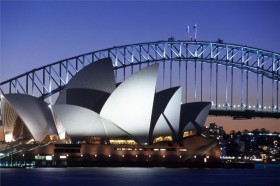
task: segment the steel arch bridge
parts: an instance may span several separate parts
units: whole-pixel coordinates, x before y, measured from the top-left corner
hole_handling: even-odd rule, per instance
[[[106,57],[112,57],[116,80],[120,82],[133,73],[153,63],[163,63],[160,67],[160,80],[156,88],[161,89],[181,85],[184,91],[183,97],[185,102],[190,101],[212,101],[212,108],[209,114],[218,115],[224,115],[237,117],[242,116],[250,118],[255,117],[265,117],[280,118],[279,81],[280,83],[280,54],[274,52],[246,46],[221,42],[193,41],[179,41],[170,40],[166,41],[161,41],[141,43],[121,46],[115,46],[111,48],[96,51],[69,58],[44,66],[37,68],[1,83],[0,84],[1,94],[14,93],[18,93],[27,94],[45,99],[51,102],[56,93],[60,91],[77,72],[87,65],[99,59]]]

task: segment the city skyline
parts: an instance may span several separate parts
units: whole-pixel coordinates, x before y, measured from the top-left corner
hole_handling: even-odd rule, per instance
[[[226,42],[240,44],[272,51],[280,53],[279,47],[280,39],[276,33],[280,33],[280,27],[277,21],[280,17],[279,8],[279,2],[208,2],[161,2],[160,5],[156,2],[66,2],[13,2],[1,1],[1,51],[0,82],[4,81],[30,70],[69,57],[96,50],[127,44],[150,41],[165,40],[172,36],[180,40],[187,39],[187,34],[185,30],[189,24],[191,33],[194,36],[193,25],[198,24],[197,40],[216,41],[219,37]],[[223,125],[227,131],[233,128],[242,130],[245,124],[248,129],[255,126],[262,126],[270,130],[280,131],[279,120],[241,120],[235,121],[230,118],[221,118],[209,117],[206,124],[213,121],[219,125]]]

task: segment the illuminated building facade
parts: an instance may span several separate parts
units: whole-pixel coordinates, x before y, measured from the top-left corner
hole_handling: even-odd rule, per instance
[[[75,153],[84,158],[89,154],[103,158],[108,157],[112,158],[119,155],[132,158],[149,157],[165,156],[182,159],[183,153],[185,159],[211,151],[216,145],[216,141],[199,136],[194,136],[187,139],[183,138],[193,131],[200,134],[210,109],[210,103],[206,102],[187,103],[181,104],[181,87],[173,87],[156,93],[157,72],[160,64],[154,64],[134,73],[117,87],[114,77],[114,73],[111,58],[104,58],[85,67],[72,78],[60,93],[55,104],[51,105],[38,98],[20,94],[7,94],[2,97],[1,106],[3,123],[6,141],[14,141],[32,145],[34,154],[64,154]],[[49,144],[43,147],[33,144],[45,144]],[[67,148],[63,145],[71,144]],[[96,154],[101,150],[102,154]],[[74,145],[79,144],[79,148]]]

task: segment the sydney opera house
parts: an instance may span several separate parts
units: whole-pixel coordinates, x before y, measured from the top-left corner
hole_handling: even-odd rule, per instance
[[[54,104],[49,104],[39,98],[28,95],[18,94],[6,94],[1,96],[1,117],[5,141],[0,146],[0,150],[2,162],[9,162],[13,155],[13,162],[34,162],[38,165],[46,166],[65,165],[81,165],[85,162],[92,164],[99,162],[123,162],[128,161],[132,162],[163,161],[176,162],[195,161],[207,157],[209,162],[220,157],[220,152],[217,144],[217,140],[203,135],[203,128],[212,103],[205,102],[182,103],[181,87],[174,87],[156,92],[159,64],[153,64],[133,74],[121,83],[116,83],[114,71],[111,58],[104,58],[85,67],[76,74],[61,91]]]

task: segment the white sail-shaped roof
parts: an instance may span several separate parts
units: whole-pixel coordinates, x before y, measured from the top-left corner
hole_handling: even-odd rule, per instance
[[[72,105],[54,105],[52,108],[59,120],[65,128],[66,133],[71,137],[69,138],[76,140],[80,140],[82,137],[89,136],[107,137],[110,138],[110,136],[120,136],[129,135],[129,134],[111,122],[108,121],[95,112],[83,107]]]
[[[181,104],[181,87],[173,87],[175,88],[171,88],[163,90],[157,93],[156,92],[153,108],[153,112],[151,125],[151,129],[150,133],[153,133],[153,137],[155,137],[161,135],[172,135],[175,139],[177,136],[177,134],[179,130],[179,124]],[[150,143],[151,141],[153,139],[150,139]]]
[[[200,112],[198,116],[197,116],[195,120],[200,126],[200,127],[204,128],[203,127],[206,121],[208,115],[211,108],[211,103],[209,102]]]
[[[49,106],[52,111],[53,116],[55,123],[58,133],[60,141],[61,140],[66,139],[66,132],[64,127],[62,123],[57,116],[56,113],[53,112],[53,109],[51,105]]]
[[[19,117],[22,121],[33,137],[35,141],[42,141],[46,135],[58,135],[57,131],[52,115],[51,111],[49,108],[47,103],[40,99],[32,96],[21,94],[4,94],[4,100],[2,104],[4,119],[4,131],[7,125],[7,130],[11,130],[11,126],[15,126],[15,123],[10,123],[12,122],[18,120],[7,117]],[[14,111],[8,110],[10,111],[4,109],[9,107],[4,104],[9,104]],[[5,112],[13,112],[17,114],[9,115]],[[8,131],[11,132],[13,131]]]
[[[71,89],[68,89],[67,92],[67,98],[66,103],[72,105],[80,106],[86,108],[87,108],[95,112],[100,113],[101,110],[106,101],[110,95],[110,93],[105,92],[97,90],[80,88],[75,88]]]
[[[154,128],[153,133],[153,137],[157,137],[162,136],[172,135],[172,132],[169,126],[168,125],[168,124],[163,115],[161,114]],[[153,139],[150,139],[150,142],[152,142],[151,140]]]
[[[191,103],[186,103],[182,105],[181,106],[180,126],[180,134],[181,136],[183,132],[189,130],[195,130],[200,131],[203,127],[204,125],[210,109],[211,109],[211,103],[209,102],[193,102]]]
[[[176,137],[179,131],[180,116],[181,102],[181,91],[182,93],[181,87],[179,87],[170,100],[163,113],[170,123],[175,132]]]
[[[101,91],[109,93],[113,92],[116,86],[115,83],[114,72],[112,64],[111,58],[105,58],[100,60],[99,60],[90,64],[79,71],[68,83],[64,88],[60,94],[57,99],[56,104],[66,104],[67,102],[67,91],[68,89],[77,88],[92,89]]]
[[[188,131],[192,131],[196,130],[196,129],[192,122],[190,120],[188,123],[187,122],[185,126],[182,130],[182,132]]]
[[[118,86],[108,99],[104,105],[100,113],[101,116],[115,123],[122,128],[134,136],[138,138],[141,143],[148,143],[150,124],[153,105],[155,91],[157,78],[158,64],[155,64],[135,73]]]

